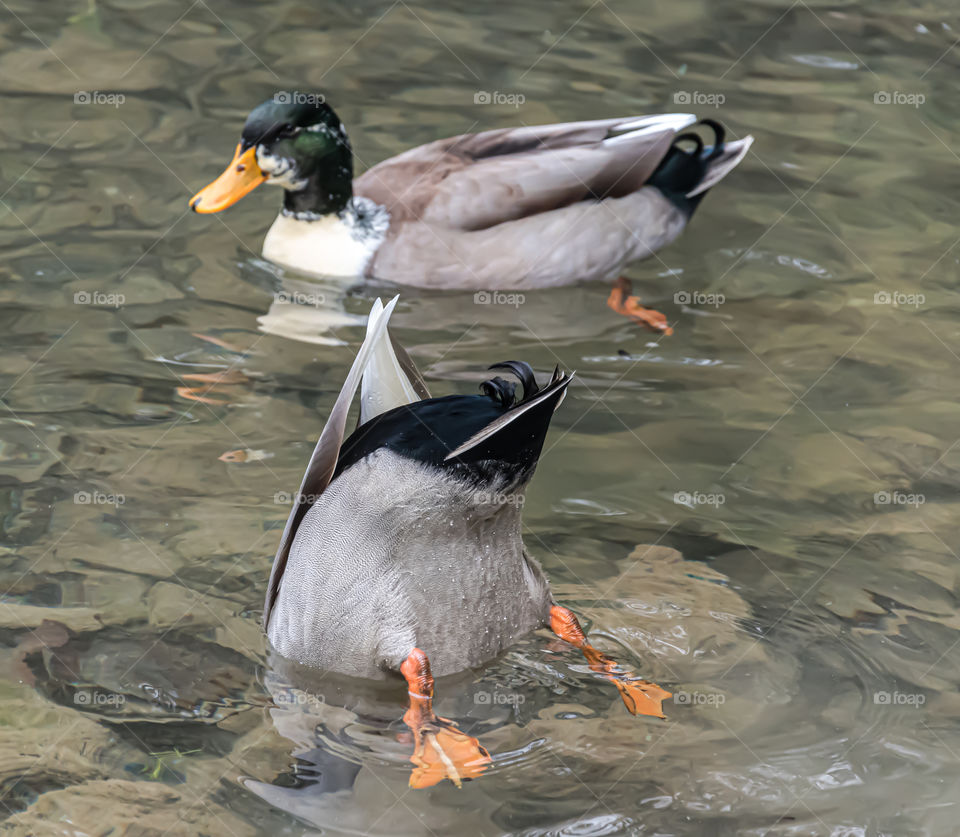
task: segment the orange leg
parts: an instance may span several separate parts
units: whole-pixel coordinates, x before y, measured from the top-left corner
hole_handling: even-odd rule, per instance
[[[573,612],[563,606],[553,605],[550,612],[550,628],[558,636],[581,650],[593,671],[600,673],[612,681],[619,691],[626,708],[634,715],[640,714],[665,718],[662,708],[662,701],[671,697],[671,693],[664,690],[652,682],[630,676],[616,661],[594,648],[589,644],[577,619]]]
[[[668,326],[665,315],[655,310],[646,308],[640,305],[639,297],[631,295],[632,286],[630,280],[625,277],[620,277],[616,281],[607,301],[607,305],[614,311],[629,318],[653,331],[661,332],[669,336],[673,334],[673,329]]]
[[[435,715],[432,705],[434,683],[426,653],[415,647],[401,666],[401,672],[407,680],[410,704],[403,720],[413,732],[415,748],[410,760],[415,766],[408,783],[414,788],[427,788],[449,778],[457,787],[462,787],[462,781],[477,778],[492,761],[488,751],[474,738],[460,731],[453,722]]]

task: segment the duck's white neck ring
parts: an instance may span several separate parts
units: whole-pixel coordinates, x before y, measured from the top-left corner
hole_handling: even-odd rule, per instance
[[[322,213],[311,211],[294,211],[282,206],[280,214],[285,217],[291,218],[295,220],[309,222],[318,221],[326,216]]]
[[[382,238],[389,227],[390,217],[388,210],[383,206],[366,197],[353,195],[342,210],[336,213],[337,217],[346,224],[354,238],[365,239],[373,237]],[[314,222],[330,217],[330,213],[325,214],[313,211],[296,211],[283,207],[280,215],[297,221]]]

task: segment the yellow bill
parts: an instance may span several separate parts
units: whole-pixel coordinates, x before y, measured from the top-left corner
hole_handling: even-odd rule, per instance
[[[215,180],[191,198],[189,205],[196,213],[216,213],[232,205],[266,180],[268,176],[257,165],[255,145],[244,152],[238,143],[234,157],[222,174]]]

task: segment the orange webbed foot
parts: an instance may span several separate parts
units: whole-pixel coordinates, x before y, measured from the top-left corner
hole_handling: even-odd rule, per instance
[[[432,709],[433,680],[426,654],[415,647],[401,667],[409,688],[410,705],[403,720],[413,732],[414,752],[409,759],[415,766],[408,782],[411,788],[421,789],[433,786],[447,778],[460,788],[463,781],[478,778],[492,762],[489,752],[476,739],[460,730],[454,722],[436,715]]]
[[[580,625],[574,614],[567,608],[555,605],[550,609],[551,629],[562,639],[579,648],[593,671],[602,674],[617,687],[624,705],[631,714],[665,718],[662,707],[662,701],[673,695],[650,681],[633,676],[613,659],[593,647],[588,643]]]
[[[417,789],[430,787],[446,779],[461,787],[463,781],[478,778],[492,762],[489,752],[475,738],[464,733],[453,722],[435,715],[431,710],[426,717],[410,707],[404,719],[414,732],[415,749],[409,760],[416,766],[409,779],[409,787]],[[417,716],[411,719],[411,712]]]
[[[616,281],[607,301],[607,305],[615,312],[627,317],[653,331],[662,333],[668,336],[673,334],[673,330],[667,323],[666,316],[660,312],[640,305],[639,297],[630,294],[631,288],[630,280],[620,276]]]
[[[673,695],[651,681],[632,676],[614,660],[588,645],[581,649],[592,669],[603,673],[617,687],[624,705],[631,714],[657,717],[662,719],[666,717],[662,708],[662,702]]]
[[[634,715],[645,715],[665,719],[667,715],[663,713],[662,702],[671,697],[672,693],[663,689],[653,682],[642,679],[623,679],[611,678],[619,690],[623,702],[629,712]]]

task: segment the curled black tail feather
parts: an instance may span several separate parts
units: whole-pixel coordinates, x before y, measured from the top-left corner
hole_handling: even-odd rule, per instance
[[[698,156],[703,153],[704,147],[703,139],[697,134],[692,132],[688,132],[676,137],[673,141],[672,146],[675,147],[679,145],[682,141],[693,141],[696,145],[696,149],[691,152],[687,152]]]
[[[658,167],[646,183],[658,188],[671,202],[689,217],[697,207],[704,193],[697,194],[693,197],[687,197],[708,174],[711,162],[724,152],[726,132],[720,122],[707,118],[696,123],[710,130],[714,134],[712,146],[706,147],[703,139],[698,133],[687,132],[674,138],[670,148]],[[685,150],[679,145],[692,141],[696,144],[694,148]]]
[[[516,385],[498,376],[481,383],[480,388],[482,394],[490,398],[497,403],[507,408],[513,405],[515,398]]]
[[[527,363],[523,361],[510,360],[497,363],[487,367],[491,370],[496,369],[506,369],[513,373],[521,383],[523,388],[523,396],[520,403],[529,399],[539,391],[539,387],[536,381],[532,367]],[[503,380],[494,378],[494,380]]]
[[[726,133],[725,129],[720,123],[708,118],[704,118],[698,123],[710,128],[714,134],[714,141],[713,148],[706,160],[714,159],[723,151]]]

